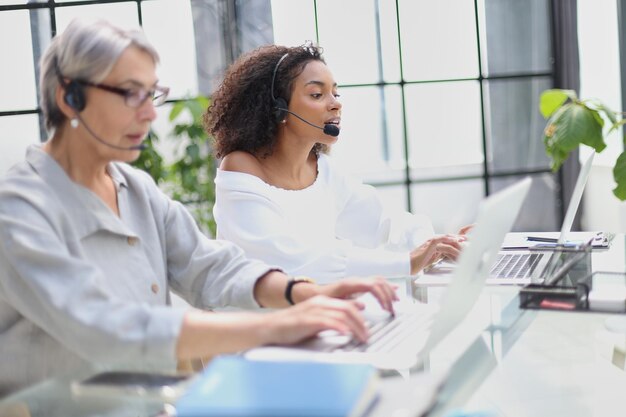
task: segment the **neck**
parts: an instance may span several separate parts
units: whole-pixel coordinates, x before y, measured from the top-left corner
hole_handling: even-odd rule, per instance
[[[265,177],[265,181],[280,188],[296,190],[305,188],[311,185],[315,180],[317,176],[317,159],[311,151],[313,144],[307,145],[295,138],[287,140],[283,137],[279,137],[270,156],[258,159],[262,165]]]
[[[54,136],[44,144],[43,149],[46,152],[56,161],[73,181],[88,188],[93,190],[97,189],[99,184],[106,180],[108,176],[106,168],[109,161],[98,158],[97,154],[94,150],[90,138],[82,137],[74,130],[64,126],[56,131]]]

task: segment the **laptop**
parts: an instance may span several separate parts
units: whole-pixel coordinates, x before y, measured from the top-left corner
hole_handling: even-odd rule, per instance
[[[369,363],[380,369],[407,369],[420,364],[429,352],[459,324],[476,302],[506,234],[511,228],[532,182],[529,177],[484,199],[479,208],[476,225],[471,232],[471,244],[462,252],[450,284],[438,306],[418,303],[404,303],[395,316],[365,313],[370,329],[370,338],[366,344],[359,343],[348,337],[331,331],[322,332],[317,336],[295,346],[265,346],[247,351],[244,356],[256,360],[317,360],[324,361]]]
[[[487,283],[493,285],[525,285],[550,275],[552,267],[556,265],[556,256],[548,251],[543,252],[526,250],[504,250],[499,253],[496,262],[493,266]],[[555,242],[542,242],[537,246],[568,246],[567,238],[571,231],[572,226],[582,198],[583,192],[589,176],[595,153],[591,153],[581,168],[562,224],[559,236]]]
[[[589,174],[595,154],[592,152],[581,168],[564,219],[558,239],[549,239],[545,242],[527,242],[525,237],[515,239],[513,245],[503,247],[492,266],[489,276],[486,281],[486,285],[526,285],[532,283],[540,283],[554,271],[558,270],[562,260],[561,255],[549,251],[529,250],[530,246],[547,248],[559,245],[567,247],[570,243],[566,240],[570,233],[582,196]],[[417,286],[424,286],[447,285],[450,281],[450,274],[457,266],[453,263],[443,261],[429,272],[415,281]]]

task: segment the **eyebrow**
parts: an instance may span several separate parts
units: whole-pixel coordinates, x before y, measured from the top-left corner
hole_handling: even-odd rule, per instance
[[[119,83],[118,85],[126,85],[130,84],[139,88],[147,88],[143,86],[145,85],[139,81],[133,79],[129,79]],[[150,86],[148,86],[148,88],[157,86],[158,84],[158,80],[157,80]]]
[[[315,80],[312,80],[307,82],[306,81],[305,86],[312,84],[317,85],[319,85],[320,87],[324,87],[326,85],[324,82]],[[331,86],[336,87],[337,87],[337,83],[336,82]]]

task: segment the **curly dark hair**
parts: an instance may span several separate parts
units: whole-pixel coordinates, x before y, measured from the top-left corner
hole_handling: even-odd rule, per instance
[[[228,68],[221,84],[212,96],[212,103],[203,116],[204,127],[208,134],[214,138],[214,150],[216,157],[220,158],[234,151],[241,150],[263,158],[270,155],[274,148],[279,123],[274,115],[273,96],[277,98],[281,97],[289,103],[294,79],[301,74],[308,62],[316,60],[325,63],[322,54],[322,48],[308,43],[298,47],[288,47],[273,45],[263,46],[243,55]],[[328,146],[318,143],[312,148],[316,154],[328,152]],[[271,91],[273,73],[278,62],[286,54],[288,54],[278,67],[274,83],[274,92]]]

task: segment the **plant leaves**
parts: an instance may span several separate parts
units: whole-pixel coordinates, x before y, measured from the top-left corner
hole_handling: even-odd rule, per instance
[[[617,185],[613,191],[614,195],[622,201],[626,200],[626,152],[623,152],[618,158],[615,165],[613,169],[613,173],[614,179]]]
[[[573,93],[575,98],[575,92],[572,90],[549,89],[543,92],[540,97],[540,111],[545,118],[549,117],[557,110],[567,101],[568,97],[572,97],[568,93]]]
[[[603,122],[597,111],[590,109],[579,102],[571,102],[561,107],[550,119],[544,133],[544,142],[547,154],[552,158],[551,168],[556,171],[561,165],[571,151],[577,148],[580,144],[584,144],[594,148],[596,152],[601,152],[606,146],[602,134],[602,126]]]
[[[616,113],[610,109],[605,105],[602,103],[598,103],[598,110],[603,112],[613,125],[617,122]]]
[[[598,111],[593,109],[590,109],[591,113],[596,120],[598,124],[602,127],[604,126],[604,119],[603,119]]]
[[[174,104],[169,114],[169,121],[171,122],[175,120],[185,108],[185,105],[183,101],[179,101]]]
[[[626,124],[626,119],[622,119],[614,123],[611,127],[607,133],[607,135],[618,129],[625,124]]]
[[[166,165],[157,150],[152,147],[151,138],[147,139],[146,144],[148,148],[141,153],[140,159],[134,164],[149,172],[162,189],[174,199],[190,207],[196,221],[203,231],[215,235],[216,225],[211,213],[215,199],[214,179],[216,168],[216,163],[211,154],[211,141],[202,126],[202,117],[210,103],[210,98],[203,96],[199,96],[177,102],[173,104],[169,114],[169,118],[171,130],[169,134],[174,143],[174,161]],[[154,135],[154,141],[159,139]]]
[[[187,155],[190,157],[192,162],[195,162],[201,160],[200,155],[200,150],[198,145],[194,143],[187,146],[186,151]]]

